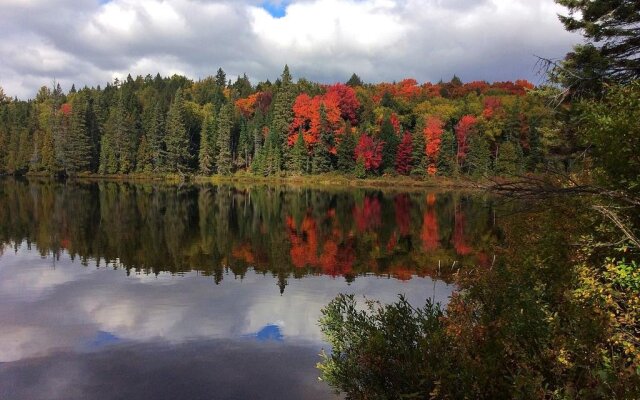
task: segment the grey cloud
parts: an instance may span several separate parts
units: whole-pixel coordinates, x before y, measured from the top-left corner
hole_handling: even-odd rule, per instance
[[[246,72],[253,80],[275,79],[287,62],[296,76],[324,82],[345,81],[353,71],[369,82],[398,80],[410,76],[424,82],[450,78],[455,72],[464,80],[511,80],[521,78],[537,80],[534,55],[561,58],[579,39],[578,35],[566,33],[555,15],[559,10],[552,0],[423,0],[308,0],[291,2],[286,17],[275,20],[258,11],[262,1],[231,1],[175,0],[160,3],[153,0],[112,0],[106,4],[93,0],[69,0],[20,2],[15,0],[0,6],[0,29],[4,39],[0,49],[0,84],[10,96],[33,97],[39,86],[49,84],[55,77],[67,90],[74,81],[78,85],[96,85],[111,81],[115,75],[182,72],[195,79],[213,74],[222,66],[230,77]],[[294,9],[308,20],[294,22],[292,15]],[[339,9],[350,10],[351,15],[340,15]]]

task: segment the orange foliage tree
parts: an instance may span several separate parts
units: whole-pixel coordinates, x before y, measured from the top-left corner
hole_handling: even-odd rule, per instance
[[[343,127],[338,97],[334,95],[328,96],[315,96],[312,98],[305,93],[301,93],[296,99],[293,106],[294,118],[290,128],[290,132],[288,138],[288,145],[293,146],[297,139],[299,132],[302,132],[304,141],[309,150],[319,141],[321,124],[320,111],[321,106],[324,105],[326,120],[328,127],[334,134],[339,132]]]
[[[427,171],[429,175],[435,175],[437,172],[437,163],[441,145],[441,138],[444,131],[444,124],[441,119],[435,116],[429,116],[426,121],[424,130],[425,144],[426,142],[425,151],[427,159]]]
[[[455,127],[455,130],[458,147],[457,150],[457,156],[458,164],[461,165],[465,158],[468,150],[469,137],[473,132],[475,128],[477,122],[477,118],[472,115],[464,115]]]

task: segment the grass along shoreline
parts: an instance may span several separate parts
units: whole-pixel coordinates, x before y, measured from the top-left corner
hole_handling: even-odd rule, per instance
[[[242,172],[230,175],[214,175],[210,176],[198,175],[158,174],[141,173],[127,174],[105,174],[83,173],[66,178],[72,180],[138,182],[189,183],[238,184],[267,184],[312,187],[345,187],[381,189],[405,189],[428,188],[474,189],[479,187],[482,181],[465,178],[434,177],[416,178],[405,176],[397,176],[385,175],[361,179],[351,176],[331,173],[316,175],[268,176],[260,176]],[[31,172],[20,176],[30,178],[54,178],[51,174]]]

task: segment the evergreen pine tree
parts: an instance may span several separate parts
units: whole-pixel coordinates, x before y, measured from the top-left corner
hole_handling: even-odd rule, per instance
[[[243,120],[241,126],[238,139],[237,154],[237,158],[236,162],[238,166],[246,169],[250,162],[253,143],[253,138],[250,137],[248,124],[246,120]]]
[[[232,103],[228,103],[221,109],[218,121],[217,138],[217,150],[218,150],[216,159],[217,171],[220,174],[227,175],[231,173],[232,169],[231,138],[232,129],[233,105]]]
[[[286,64],[280,79],[280,86],[276,93],[273,106],[273,114],[271,124],[271,131],[275,134],[274,138],[278,140],[276,144],[280,147],[279,153],[281,159],[288,160],[288,150],[287,138],[289,133],[289,129],[294,117],[293,109],[292,109],[295,98],[294,87],[288,66]],[[278,166],[277,170],[280,170],[280,166]]]
[[[92,150],[91,141],[87,128],[87,112],[88,102],[84,94],[79,93],[74,96],[72,103],[72,108],[68,136],[65,141],[64,154],[64,167],[67,174],[73,174],[90,170]]]
[[[282,160],[280,142],[277,133],[272,130],[270,130],[266,138],[264,146],[262,149],[263,157],[261,161],[262,167],[262,173],[266,176],[280,173]]]
[[[120,96],[116,107],[112,108],[105,128],[105,132],[101,141],[100,172],[110,174],[121,173],[125,174],[130,172],[134,169],[136,155],[135,150],[135,143],[133,121],[126,111],[122,96]]]
[[[201,133],[201,141],[199,153],[199,170],[202,174],[209,175],[214,172],[216,163],[216,149],[217,129],[215,117],[213,110],[211,108],[205,118]]]
[[[182,172],[188,169],[190,159],[189,146],[190,142],[185,124],[185,117],[184,102],[181,89],[178,89],[168,112],[166,122],[166,131],[164,139],[166,150],[166,158],[167,166],[171,172]]]
[[[166,170],[166,152],[164,142],[164,123],[163,112],[162,114],[160,103],[156,102],[153,109],[146,134],[149,151],[151,154],[153,170],[156,172]]]
[[[302,132],[301,128],[293,148],[291,152],[291,160],[292,172],[299,174],[302,174],[306,172],[307,161],[308,155]]]
[[[347,128],[344,133],[340,142],[337,147],[337,169],[343,172],[348,173],[353,171],[355,167],[355,160],[354,156],[356,144],[356,140],[355,136],[351,131],[349,122],[347,124]]]
[[[411,175],[420,176],[424,176],[426,172],[427,167],[426,150],[426,145],[424,133],[424,123],[422,120],[415,128],[412,134],[412,162]]]
[[[362,179],[366,177],[366,174],[365,161],[363,157],[358,157],[356,164],[354,173],[357,178]]]
[[[457,170],[457,164],[455,155],[456,149],[455,139],[452,131],[447,129],[442,133],[441,142],[441,148],[437,163],[437,170],[439,175],[448,176],[454,175]]]
[[[468,173],[475,177],[486,176],[490,173],[491,158],[491,154],[487,140],[484,134],[477,132],[469,137],[468,152],[465,161]]]
[[[542,150],[542,146],[539,133],[536,125],[531,123],[530,127],[530,131],[529,135],[530,139],[529,146],[529,153],[526,159],[526,169],[529,171],[535,171],[543,165],[544,161],[544,155]]]
[[[512,141],[506,141],[500,145],[496,160],[496,174],[504,176],[509,175],[513,175],[519,172],[520,161],[518,145]]]
[[[153,171],[153,154],[150,146],[147,139],[146,134],[143,134],[139,145],[137,154],[136,159],[136,172],[142,172],[149,173]]]
[[[383,171],[394,170],[396,154],[399,143],[399,139],[389,116],[387,116],[382,123],[380,133],[380,138],[384,143],[381,168]]]
[[[331,152],[330,154],[330,149],[333,145],[331,131],[328,125],[325,108],[323,104],[320,107],[320,125],[319,140],[314,147],[312,162],[312,170],[313,174],[324,173],[331,171],[333,162]]]

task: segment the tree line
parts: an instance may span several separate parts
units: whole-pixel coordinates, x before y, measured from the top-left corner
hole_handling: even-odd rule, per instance
[[[42,87],[34,98],[26,101],[0,96],[0,172],[12,174],[29,173],[72,176],[81,173],[116,174],[229,174],[244,170],[259,175],[293,175],[326,173],[334,171],[359,177],[384,174],[456,176],[462,174],[476,176],[513,174],[537,170],[562,161],[566,142],[554,121],[554,110],[546,105],[548,88],[538,88],[526,81],[488,83],[481,81],[463,83],[456,75],[448,82],[419,84],[414,78],[391,83],[366,84],[355,74],[345,83],[326,85],[300,78],[295,83],[286,65],[281,76],[272,83],[268,80],[253,85],[245,74],[232,82],[220,67],[215,75],[195,82],[183,76],[128,77],[105,85],[77,90],[74,86],[65,94],[59,84]]]

